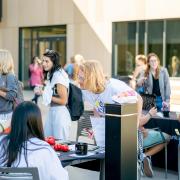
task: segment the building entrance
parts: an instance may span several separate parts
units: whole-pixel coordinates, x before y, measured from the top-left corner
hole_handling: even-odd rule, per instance
[[[42,58],[43,53],[48,49],[57,51],[61,56],[60,62],[62,66],[66,63],[66,26],[62,25],[64,26],[58,26],[38,27],[24,28],[20,28],[19,33],[20,37],[19,50],[19,79],[23,81],[25,88],[28,88],[29,84],[28,85],[29,76],[29,72],[28,68],[30,63],[31,63],[34,56],[39,56],[37,57]]]

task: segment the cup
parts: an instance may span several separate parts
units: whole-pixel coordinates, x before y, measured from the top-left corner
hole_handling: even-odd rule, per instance
[[[164,118],[165,117],[169,117],[169,112],[171,111],[163,111]]]
[[[78,155],[86,155],[87,154],[88,144],[86,143],[76,143],[75,146],[75,153]]]

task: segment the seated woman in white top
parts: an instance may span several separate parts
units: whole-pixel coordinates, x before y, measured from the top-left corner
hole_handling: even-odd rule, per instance
[[[63,168],[59,159],[57,155],[50,145],[45,142],[44,139],[43,129],[42,122],[41,114],[40,110],[37,105],[31,102],[24,102],[17,106],[12,116],[11,131],[9,135],[0,135],[0,167],[4,166],[5,167],[37,167],[39,172],[40,180],[69,180],[67,171]]]

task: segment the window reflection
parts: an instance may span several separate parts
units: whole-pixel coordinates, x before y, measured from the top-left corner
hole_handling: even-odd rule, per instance
[[[113,23],[113,64],[114,62],[113,71],[113,75],[130,75],[134,66],[134,57],[138,54],[147,54],[151,52],[155,53],[159,56],[161,61],[161,65],[166,67],[171,77],[180,77],[180,20],[157,20],[153,21],[146,21],[124,22]]]

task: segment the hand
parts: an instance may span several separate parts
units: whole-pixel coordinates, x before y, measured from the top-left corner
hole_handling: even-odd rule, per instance
[[[149,112],[151,116],[155,116],[157,112],[157,109],[154,107],[150,109]]]
[[[169,110],[169,105],[170,107],[169,102],[163,101],[162,104],[162,110]]]
[[[142,86],[147,78],[145,77],[141,77],[143,78],[139,78],[137,84],[140,86]]]

